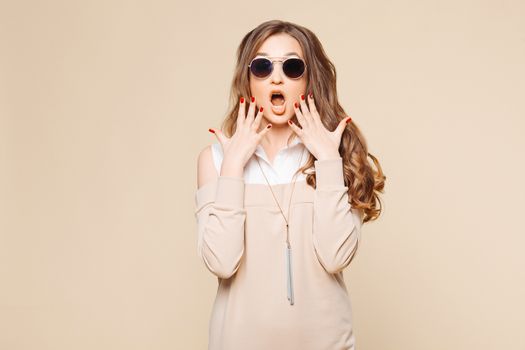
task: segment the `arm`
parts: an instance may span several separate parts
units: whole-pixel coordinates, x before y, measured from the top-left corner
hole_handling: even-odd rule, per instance
[[[197,244],[197,252],[209,270],[218,277],[226,279],[232,276],[238,269],[244,250],[244,224],[246,213],[244,206],[244,179],[236,176],[218,176],[212,160],[211,149],[207,148],[199,155],[198,168],[198,189],[195,197],[196,203],[195,215],[197,222],[198,239]]]
[[[328,273],[336,273],[348,266],[356,253],[361,233],[362,217],[360,211],[351,208],[348,195],[348,188],[344,183],[342,157],[336,159],[318,160],[314,162],[316,170],[316,188],[314,198],[313,229],[313,242],[318,260]]]

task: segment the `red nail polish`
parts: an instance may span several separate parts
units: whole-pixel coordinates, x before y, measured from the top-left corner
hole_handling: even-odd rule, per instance
[[[255,102],[255,96],[254,98],[252,95],[251,100],[252,103]]]
[[[244,97],[241,97],[240,99],[240,103],[244,103]]]
[[[299,103],[295,102],[294,103],[295,108],[298,108],[298,104]]]
[[[305,98],[304,94],[301,94],[301,98],[304,102]]]
[[[268,124],[267,127],[268,129],[272,127],[272,124]]]
[[[352,119],[350,118],[345,122],[347,123],[351,122]]]
[[[263,107],[260,107],[260,112],[263,112]]]
[[[288,124],[291,125],[292,125],[292,121],[290,120],[288,120]]]
[[[216,132],[214,130],[210,128],[209,131],[209,132],[214,133]]]

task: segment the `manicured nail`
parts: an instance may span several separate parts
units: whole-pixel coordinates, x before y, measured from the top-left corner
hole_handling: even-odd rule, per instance
[[[240,99],[240,103],[244,103],[244,97],[241,97]]]
[[[295,108],[298,108],[298,104],[299,103],[295,102],[294,103]]]
[[[255,102],[255,96],[254,98],[252,95],[251,100],[252,103]]]
[[[351,120],[351,116],[348,120],[347,118],[346,124],[347,123],[351,122],[352,118]]]
[[[294,123],[290,120],[288,120],[288,124],[291,125]]]
[[[260,107],[260,110],[258,111],[263,112],[263,107]]]
[[[311,91],[309,94],[310,99],[311,98],[313,98],[313,95]]]
[[[303,100],[304,102],[305,98],[304,94],[301,94],[300,98],[301,96],[301,100]]]
[[[268,124],[267,127],[268,129],[272,127],[272,124]]]
[[[209,131],[209,132],[214,133],[216,132],[214,130],[210,128]]]

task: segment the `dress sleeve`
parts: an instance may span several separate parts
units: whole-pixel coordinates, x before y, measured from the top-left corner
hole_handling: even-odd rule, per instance
[[[362,216],[363,211],[352,208],[349,202],[348,189],[344,182],[342,157],[335,159],[314,161],[316,172],[316,188],[314,196],[313,229],[313,243],[318,260],[328,273],[338,273],[350,264],[357,250],[361,234]]]
[[[218,277],[225,279],[230,278],[238,269],[244,250],[244,226],[246,215],[246,211],[244,207],[244,194],[245,186],[243,178],[220,176],[215,180],[198,189],[195,196],[196,209],[195,216],[197,223],[197,252],[209,270]]]

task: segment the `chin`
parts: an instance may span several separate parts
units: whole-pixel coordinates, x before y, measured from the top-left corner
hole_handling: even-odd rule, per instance
[[[276,115],[272,114],[271,116],[267,117],[266,118],[268,122],[274,125],[288,125],[288,120],[292,118],[291,117],[284,115]]]

